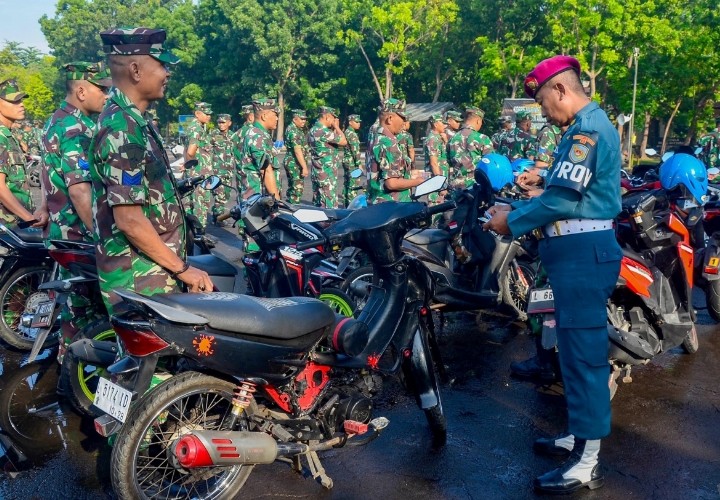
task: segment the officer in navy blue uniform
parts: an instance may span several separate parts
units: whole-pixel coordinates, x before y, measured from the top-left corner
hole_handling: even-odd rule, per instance
[[[622,253],[612,228],[612,222],[621,210],[620,180],[621,156],[618,133],[599,106],[587,97],[580,81],[580,64],[575,58],[557,55],[539,63],[525,78],[525,92],[539,103],[546,118],[559,127],[568,126],[554,155],[552,172],[546,180],[546,189],[540,196],[505,207],[492,207],[492,217],[484,228],[515,237],[534,231],[540,238],[540,256],[554,291],[559,357],[568,411],[568,432],[557,437],[537,440],[533,448],[539,453],[570,456],[562,466],[535,479],[535,490],[542,493],[568,493],[584,487],[594,489],[602,486],[604,479],[598,465],[599,441],[610,433],[610,409],[608,347],[606,303],[617,281]]]

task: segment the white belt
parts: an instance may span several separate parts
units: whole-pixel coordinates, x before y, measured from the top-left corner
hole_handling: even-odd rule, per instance
[[[612,229],[613,227],[613,220],[581,219],[570,219],[553,222],[543,227],[543,235],[547,237],[554,237],[580,233],[584,233]]]

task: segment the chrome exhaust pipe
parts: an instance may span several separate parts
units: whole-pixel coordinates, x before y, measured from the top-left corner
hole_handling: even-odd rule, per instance
[[[173,451],[179,465],[187,469],[216,466],[253,465],[273,463],[280,456],[297,455],[308,451],[308,446],[300,443],[278,443],[271,435],[261,432],[233,431],[208,431],[198,430],[183,436],[176,443]]]

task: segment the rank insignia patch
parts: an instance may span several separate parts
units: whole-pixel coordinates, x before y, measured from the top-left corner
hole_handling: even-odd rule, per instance
[[[588,147],[580,144],[574,144],[571,149],[569,155],[569,159],[574,163],[579,163],[586,159],[589,152]]]

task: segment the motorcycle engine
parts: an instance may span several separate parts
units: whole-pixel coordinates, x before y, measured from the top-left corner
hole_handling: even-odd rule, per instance
[[[358,393],[345,394],[335,393],[340,397],[325,415],[326,422],[330,429],[341,430],[346,420],[350,420],[364,423],[368,423],[371,419],[372,415],[372,401],[368,398]]]

